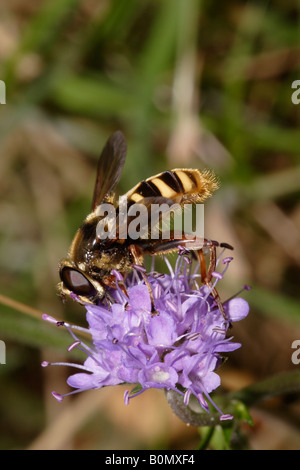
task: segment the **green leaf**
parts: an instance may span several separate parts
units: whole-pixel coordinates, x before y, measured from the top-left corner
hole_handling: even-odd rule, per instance
[[[21,50],[38,50],[42,49],[45,53],[45,48],[49,49],[57,39],[68,16],[72,14],[76,11],[76,7],[80,4],[80,0],[48,0],[43,2],[37,13],[29,23],[27,27],[21,43]]]
[[[250,426],[253,426],[253,420],[248,408],[242,401],[238,400],[234,400],[233,402],[234,408],[233,414],[235,418],[246,423]]]
[[[300,371],[289,371],[269,377],[263,380],[254,383],[244,388],[239,391],[228,394],[227,398],[231,401],[237,400],[241,402],[246,406],[251,406],[257,403],[268,399],[275,396],[291,393],[296,393],[300,391]]]
[[[300,321],[300,302],[295,299],[285,296],[280,293],[268,290],[258,286],[254,286],[251,290],[252,294],[250,304],[263,313],[270,316],[274,318],[278,318],[283,321],[293,323],[297,322],[298,324]]]
[[[136,384],[132,389],[131,388],[130,395],[133,395],[141,391],[142,389],[142,388],[141,384]]]
[[[55,103],[65,110],[70,112],[82,114],[90,116],[119,116],[130,110],[134,102],[133,96],[128,91],[124,91],[118,87],[100,77],[96,77],[80,76],[59,74],[52,86],[51,97]]]

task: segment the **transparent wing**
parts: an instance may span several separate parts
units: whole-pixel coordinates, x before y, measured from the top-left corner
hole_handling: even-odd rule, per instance
[[[92,204],[92,211],[102,202],[109,197],[119,180],[125,162],[127,147],[125,139],[121,131],[117,131],[109,137],[103,149],[98,162],[96,180]]]

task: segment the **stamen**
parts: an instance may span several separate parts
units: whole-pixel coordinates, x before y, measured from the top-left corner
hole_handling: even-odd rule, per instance
[[[216,404],[211,398],[209,394],[205,391],[207,390],[203,390],[203,394],[204,393],[206,397],[209,401],[219,413],[223,416],[223,414],[219,407]]]
[[[68,352],[72,351],[74,349],[82,343],[79,341],[74,341],[67,349]]]
[[[57,320],[53,317],[47,314],[43,314],[42,317],[42,319],[51,323],[57,324]]]
[[[220,417],[220,421],[228,420],[232,420],[234,417],[233,415],[229,414],[224,414]]]
[[[178,254],[179,256],[188,255],[190,254],[190,250],[185,247],[181,245],[178,245]]]
[[[177,313],[178,310],[175,304],[171,301],[167,299],[166,301],[166,305],[175,313]]]
[[[124,279],[121,273],[118,271],[114,269],[111,272],[111,274],[115,276],[117,283],[118,281],[122,282]]]
[[[146,268],[144,266],[138,265],[133,264],[132,267],[136,270],[140,272],[146,273]]]
[[[164,260],[169,270],[170,274],[173,279],[174,276],[174,272],[170,263],[168,259],[164,256]]]
[[[165,274],[161,273],[158,273],[154,271],[155,272],[151,272],[153,273],[151,274],[153,278],[157,279],[165,277]]]
[[[203,336],[198,332],[193,332],[195,333],[188,334],[186,335],[186,339],[192,341],[194,341],[200,337],[203,339]]]
[[[231,263],[226,263],[226,265],[222,273],[223,277],[229,267],[229,264]]]
[[[157,283],[154,288],[153,290],[153,294],[156,299],[159,299],[161,297],[162,293],[162,288],[160,284],[158,283]]]
[[[89,390],[87,389],[83,388],[81,389],[77,389],[62,395],[54,391],[53,390],[52,394],[59,402],[62,402],[64,397],[68,396],[83,392],[84,391]]]
[[[244,285],[243,288],[245,290],[249,291],[253,288],[252,287],[248,285]]]
[[[132,282],[131,287],[139,283],[140,282],[140,278],[138,270],[134,269],[133,268],[132,275]]]
[[[126,393],[127,391],[128,392],[128,396],[126,396],[127,403],[124,404],[129,404],[129,401],[130,399],[135,397],[139,395],[144,392],[144,388],[140,388],[142,389],[137,392],[133,394],[130,394],[128,390],[126,391],[125,391],[124,396],[124,403],[125,401],[125,397]]]
[[[151,259],[151,265],[150,272],[153,272],[155,268],[155,256],[152,256]]]
[[[92,372],[94,371],[90,369],[83,365],[75,363],[61,362],[50,362],[46,365],[53,366],[62,366],[71,367],[83,370],[87,372]]]
[[[219,272],[214,271],[213,273],[212,271],[212,276],[217,279],[221,280],[223,278],[223,274]]]
[[[188,406],[190,397],[191,396],[191,392],[189,388],[188,391],[187,389],[184,395],[184,400],[183,400],[185,405]]]
[[[227,257],[222,260],[223,264],[230,263],[233,259],[233,257]]]
[[[127,405],[129,404],[129,390],[125,390],[124,395],[124,404]]]
[[[226,250],[227,249],[233,250],[233,247],[230,245],[226,243],[222,243],[218,245],[222,248],[222,249],[216,261],[216,265],[217,267],[219,263],[223,255],[223,254]],[[229,257],[228,257],[226,258],[231,258]]]
[[[213,331],[217,333],[224,334],[226,333],[226,330],[223,328],[219,327],[215,327],[214,326]]]
[[[64,401],[63,400],[63,395],[60,394],[54,391],[52,391],[52,394],[55,399],[60,402]]]
[[[208,412],[209,412],[208,404],[204,397],[202,393],[198,393],[197,396],[199,402],[202,407]]]
[[[188,264],[186,263],[184,266],[184,272],[182,277],[181,275],[181,279],[182,279],[184,283],[185,289],[188,292],[190,289],[190,283],[189,285],[190,280],[191,264],[192,263]]]
[[[241,289],[236,293],[227,299],[224,303],[226,303],[240,295],[244,290],[249,291],[252,289],[251,286],[247,285],[244,285],[242,289]]]
[[[76,330],[86,333],[91,334],[91,333],[90,329],[86,328],[80,326],[67,323],[64,323],[63,326],[67,327],[73,330],[73,329]]]

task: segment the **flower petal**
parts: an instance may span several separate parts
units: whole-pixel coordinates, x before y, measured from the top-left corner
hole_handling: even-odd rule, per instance
[[[234,298],[232,299],[226,303],[224,303],[224,310],[229,320],[229,321],[234,322],[239,321],[243,319],[248,315],[249,311],[249,305],[245,299],[241,298]]]
[[[150,322],[146,330],[147,334],[147,338],[150,345],[158,347],[169,347],[173,345],[177,338],[176,326],[174,320],[171,315],[170,315],[165,312],[161,312],[159,315],[152,317]]]

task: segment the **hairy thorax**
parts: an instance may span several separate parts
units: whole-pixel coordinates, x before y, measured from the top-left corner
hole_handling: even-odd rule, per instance
[[[107,239],[101,240],[97,239],[96,232],[97,223],[99,222],[99,218],[95,218],[89,222],[84,222],[77,232],[75,236],[70,249],[69,256],[74,262],[79,269],[96,278],[102,278],[109,275],[113,269],[122,272],[128,272],[133,261],[128,248],[128,243],[123,240],[111,240]]]

